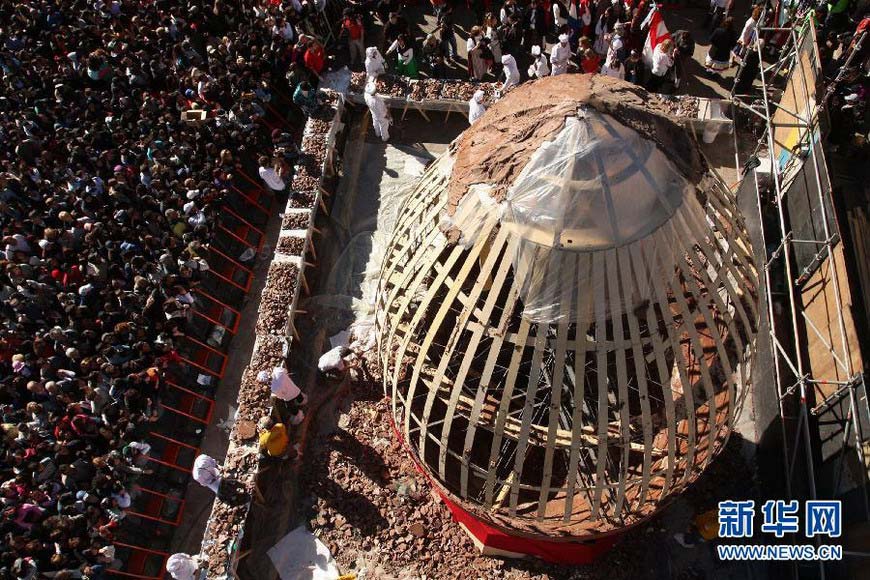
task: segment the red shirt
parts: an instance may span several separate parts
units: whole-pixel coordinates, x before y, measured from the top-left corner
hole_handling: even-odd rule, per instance
[[[600,56],[596,55],[589,58],[582,59],[581,63],[581,67],[584,73],[598,73],[600,66]]]
[[[343,24],[343,28],[348,31],[348,35],[350,40],[358,40],[362,38],[363,34],[363,27],[357,20],[350,18],[345,18]]]
[[[325,63],[324,51],[322,47],[318,45],[316,45],[307,49],[304,56],[304,62],[307,68],[319,75],[323,68]]]

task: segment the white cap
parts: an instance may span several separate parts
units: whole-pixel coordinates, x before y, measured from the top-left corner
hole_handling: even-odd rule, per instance
[[[569,36],[566,34],[560,34],[558,38],[561,43],[567,43],[569,39]]]
[[[531,52],[533,56],[538,56],[541,54],[541,50],[540,46],[536,45],[532,45]]]
[[[473,95],[473,99],[478,103],[482,101],[485,96],[485,94],[483,90],[477,90]]]
[[[853,93],[848,95],[843,99],[847,102],[852,103],[853,103],[857,101],[859,97],[858,97],[857,93]]]
[[[270,375],[269,371],[263,370],[264,371],[260,371],[257,375],[257,380],[262,383],[269,382],[271,378],[271,373]]]
[[[513,56],[509,54],[502,55],[501,62],[503,65],[507,65],[509,62],[513,62],[514,60]]]
[[[375,95],[376,93],[376,87],[374,83],[368,83],[365,88],[365,93],[371,95]]]

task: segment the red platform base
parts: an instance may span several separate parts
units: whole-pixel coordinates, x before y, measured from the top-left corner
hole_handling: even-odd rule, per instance
[[[469,535],[484,555],[512,557],[534,556],[550,563],[574,565],[589,564],[593,562],[612,548],[618,540],[618,534],[586,542],[552,541],[514,536],[479,520],[439,492],[439,494],[455,519]]]
[[[550,563],[570,565],[590,564],[611,549],[618,541],[620,534],[614,534],[599,539],[582,542],[562,541],[550,541],[509,535],[502,530],[481,521],[449,499],[421,466],[415,455],[408,449],[400,432],[397,428],[391,415],[390,420],[394,434],[413,459],[417,469],[430,483],[433,489],[444,502],[457,522],[469,535],[482,554],[503,557],[518,557],[533,556]]]

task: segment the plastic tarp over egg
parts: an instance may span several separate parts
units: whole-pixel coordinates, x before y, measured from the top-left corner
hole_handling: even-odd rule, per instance
[[[690,251],[692,241],[676,239],[673,228],[663,227],[679,212],[703,212],[692,185],[654,143],[609,116],[585,109],[569,119],[553,140],[544,142],[531,156],[500,204],[482,203],[479,191],[469,191],[458,207],[456,224],[467,244],[496,220],[519,238],[513,264],[515,275],[523,277],[520,294],[524,317],[535,323],[555,323],[576,318],[584,293],[606,297],[607,315],[612,317],[653,297],[649,278],[656,268],[644,273],[632,272],[633,287],[622,290],[625,296],[609,296],[606,267],[596,268],[595,254],[610,252],[635,244],[644,246],[644,255],[655,255],[654,263],[668,265],[660,246],[665,243],[671,251]],[[605,260],[612,268],[615,260]],[[625,279],[620,271],[616,280]]]

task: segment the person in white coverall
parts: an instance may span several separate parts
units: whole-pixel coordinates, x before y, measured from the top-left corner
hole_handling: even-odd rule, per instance
[[[484,91],[478,89],[473,95],[469,102],[469,123],[472,124],[485,113],[486,107],[483,103],[485,95]]]
[[[551,75],[554,76],[567,73],[569,60],[571,56],[571,50],[568,42],[569,38],[567,34],[561,34],[559,37],[559,42],[552,47],[550,60],[552,66]]]
[[[502,56],[501,61],[504,67],[505,80],[501,88],[501,93],[503,94],[513,87],[519,84],[520,80],[520,74],[518,70],[516,61],[513,56],[507,54]]]
[[[365,68],[368,82],[373,82],[378,76],[385,73],[385,60],[376,47],[369,47],[366,49]]]
[[[270,391],[275,398],[284,403],[279,409],[284,422],[293,425],[301,423],[305,415],[300,407],[307,403],[307,397],[295,383],[284,366],[276,366],[271,371],[262,371],[256,376],[259,382],[270,385]]]
[[[216,494],[219,492],[221,479],[217,461],[208,455],[204,454],[200,454],[195,460],[192,471],[192,476],[195,481],[201,485],[211,490]]]
[[[543,54],[540,46],[534,45],[531,50],[532,54],[535,58],[534,62],[530,66],[527,72],[530,78],[543,78],[550,75],[550,68],[548,63],[546,54]]]
[[[177,553],[170,555],[166,562],[166,569],[170,574],[174,580],[195,580],[195,574],[198,567],[195,558],[185,553]]]
[[[385,142],[389,140],[389,128],[391,121],[388,109],[384,101],[376,92],[376,88],[374,83],[369,83],[366,87],[364,96],[365,102],[371,112],[373,125],[375,134]]]

